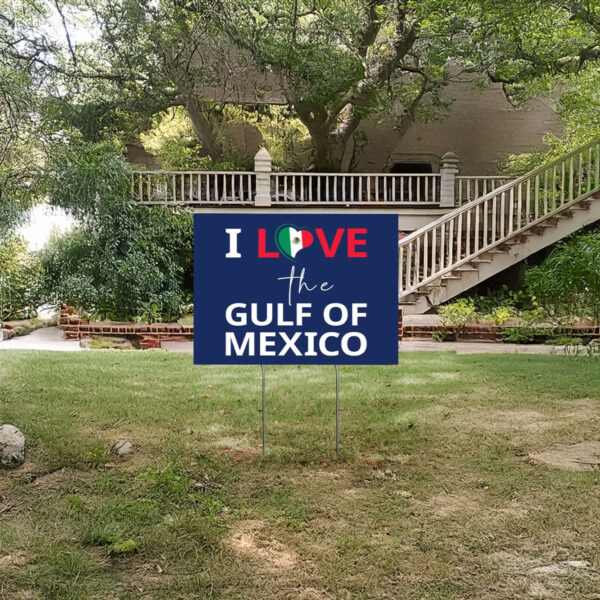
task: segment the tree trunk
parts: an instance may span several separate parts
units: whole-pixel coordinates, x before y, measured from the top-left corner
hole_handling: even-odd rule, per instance
[[[186,109],[190,118],[196,136],[212,160],[217,161],[223,157],[222,148],[218,140],[214,130],[214,126],[195,98],[187,98],[185,104]]]
[[[316,172],[340,172],[341,168],[341,158],[337,141],[334,135],[330,133],[322,136],[312,136],[314,147],[314,168]]]

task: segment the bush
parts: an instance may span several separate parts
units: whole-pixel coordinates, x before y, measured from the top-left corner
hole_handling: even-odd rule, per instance
[[[40,293],[44,300],[55,303],[64,302],[73,304],[87,317],[129,320],[152,307],[153,320],[175,320],[181,315],[191,296],[193,235],[192,216],[188,214],[177,214],[168,208],[135,206],[130,203],[130,172],[115,146],[105,142],[96,144],[61,148],[53,158],[53,168],[48,184],[52,203],[61,206],[79,218],[80,225],[65,235],[54,237],[40,254],[41,276]]]
[[[97,228],[81,226],[66,234],[51,239],[40,254],[41,276],[40,288],[44,300],[55,303],[64,302],[77,306],[83,316],[102,319],[131,320],[137,315],[145,315],[149,306],[153,306],[154,320],[175,320],[182,315],[191,295],[192,243],[193,234],[191,215],[177,215],[166,209],[154,209],[127,206],[119,214],[100,220]]]
[[[475,320],[477,315],[473,300],[469,298],[462,298],[452,303],[448,304],[439,307],[438,312],[442,325],[452,327],[463,328],[466,324]]]
[[[558,319],[563,315],[578,317],[593,317],[598,321],[600,316],[600,253],[600,231],[573,236],[564,243],[557,246],[543,264],[528,271],[525,279],[527,288],[541,306]]]
[[[501,333],[504,342],[511,343],[533,343],[538,332],[534,327],[528,326],[521,326],[519,327],[515,327],[505,328]]]
[[[39,264],[35,256],[27,251],[27,246],[24,240],[16,236],[10,236],[0,246],[0,321],[26,319],[35,316],[38,303],[37,293],[38,289]]]

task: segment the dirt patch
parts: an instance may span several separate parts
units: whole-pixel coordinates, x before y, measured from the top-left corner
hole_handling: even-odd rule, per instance
[[[592,470],[600,468],[600,441],[587,441],[569,446],[558,447],[546,450],[541,452],[529,454],[529,460],[534,463],[547,465],[568,470],[581,471]]]
[[[32,557],[24,552],[16,552],[14,553],[5,555],[0,557],[0,572],[12,569],[13,568],[19,568],[25,565],[31,561]]]
[[[525,409],[500,410],[489,407],[477,406],[466,408],[458,408],[445,405],[438,405],[427,408],[422,417],[428,422],[437,422],[441,421],[450,426],[462,429],[482,431],[491,434],[543,433],[566,423],[586,423],[596,418],[600,407],[597,401],[586,400],[570,406],[569,412],[553,412],[545,413],[535,410]]]
[[[260,449],[256,448],[251,448],[239,449],[227,447],[224,447],[223,452],[225,455],[231,457],[234,461],[239,462],[250,462],[256,459],[261,453]]]
[[[164,573],[162,566],[158,563],[145,563],[122,575],[122,582],[130,588],[142,593],[148,593],[156,589],[169,585],[173,582],[173,576]]]
[[[507,411],[482,408],[480,409],[472,409],[460,414],[456,414],[457,418],[453,419],[457,425],[464,424],[491,433],[528,432],[541,432],[549,429],[554,426],[553,420],[547,416],[537,411],[531,410],[515,410]]]
[[[567,559],[556,552],[551,552],[541,556],[531,556],[503,551],[490,554],[489,560],[494,563],[512,584],[525,591],[526,590],[529,597],[561,600],[568,597],[565,587],[570,578],[579,578],[598,581],[598,574],[591,566],[589,562],[581,559]]]
[[[265,534],[264,525],[261,521],[253,520],[247,520],[239,523],[225,543],[236,553],[245,557],[263,564],[267,570],[279,571],[292,569],[297,564],[298,558],[296,552],[277,540]]]
[[[478,503],[469,497],[464,495],[446,494],[438,494],[428,499],[427,501],[420,503],[421,507],[428,513],[439,518],[446,518],[458,514],[472,514],[482,510],[482,506]]]
[[[403,496],[411,501],[424,512],[429,516],[436,518],[449,518],[457,516],[468,517],[472,515],[476,515],[480,518],[491,517],[510,517],[521,518],[527,516],[528,512],[526,508],[520,506],[515,502],[511,502],[508,506],[498,507],[490,506],[485,497],[475,495],[443,493],[432,496],[424,501],[417,501],[411,500],[410,494]]]

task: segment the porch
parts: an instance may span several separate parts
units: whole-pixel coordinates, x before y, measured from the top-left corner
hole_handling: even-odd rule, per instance
[[[221,171],[161,171],[137,170],[133,172],[132,198],[135,203],[146,205],[180,206],[197,212],[266,209],[273,209],[283,212],[299,209],[318,212],[333,212],[338,210],[355,208],[372,212],[396,212],[405,219],[400,229],[411,231],[450,211],[487,193],[510,181],[507,176],[460,176],[460,160],[454,153],[446,153],[442,158],[439,173],[305,173],[273,171],[271,157],[264,147],[256,154],[254,171],[243,172]]]

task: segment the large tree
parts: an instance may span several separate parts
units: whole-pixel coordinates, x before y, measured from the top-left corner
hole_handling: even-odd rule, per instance
[[[434,116],[447,106],[444,96],[445,85],[465,72],[481,74],[504,84],[507,94],[516,101],[540,89],[540,78],[574,73],[600,55],[598,32],[598,0],[537,2],[476,0],[181,0],[54,0],[54,8],[63,18],[65,1],[91,16],[96,32],[87,44],[72,44],[64,17],[65,43],[51,64],[64,78],[55,104],[56,128],[75,126],[88,138],[97,139],[107,131],[131,137],[150,126],[152,114],[174,106],[183,106],[206,153],[217,161],[224,155],[221,128],[225,104],[282,104],[305,125],[313,142],[315,170],[346,170],[351,167],[357,133],[364,118],[391,114],[400,137],[416,119]]]
[[[101,126],[116,127],[115,118],[122,126],[132,114],[134,126],[143,127],[152,112],[175,105],[184,106],[204,149],[214,159],[221,158],[223,147],[219,129],[224,103],[283,104],[305,124],[314,144],[314,167],[318,170],[346,170],[351,166],[354,135],[365,117],[393,114],[397,131],[401,136],[417,118],[430,116],[446,106],[443,96],[444,87],[465,70],[476,71],[479,67],[471,40],[475,35],[493,35],[506,13],[498,10],[495,2],[476,0],[467,3],[456,0],[201,0],[173,2],[157,2],[130,0],[80,0],[79,5],[94,14],[102,30],[98,38],[84,49],[70,49],[81,77],[74,79],[71,89],[75,113],[69,108],[69,115],[93,115],[90,128],[96,133]],[[244,81],[256,82],[258,88],[250,93]]]
[[[39,170],[43,161],[42,150],[43,135],[40,129],[39,107],[40,91],[48,82],[40,58],[50,45],[43,35],[34,33],[44,19],[45,9],[42,3],[27,0],[15,1],[0,0],[0,243],[12,230],[34,198],[34,190],[39,180]]]
[[[353,135],[366,116],[385,113],[395,116],[395,128],[402,136],[418,116],[444,106],[441,94],[445,85],[462,70],[460,57],[465,55],[470,34],[480,25],[464,8],[464,3],[447,0],[425,0],[418,2],[407,0],[352,0],[348,2],[300,0],[269,2],[254,0],[220,0],[211,3],[213,18],[231,42],[251,56],[256,69],[268,71],[277,80],[282,99],[306,126],[314,143],[314,165],[317,170],[346,170],[351,161]]]

